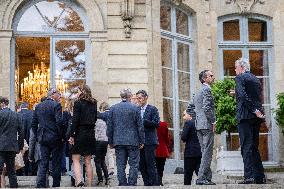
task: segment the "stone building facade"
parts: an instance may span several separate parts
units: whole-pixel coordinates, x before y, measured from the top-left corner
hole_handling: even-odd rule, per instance
[[[282,30],[282,23],[284,23],[284,1],[279,0],[133,0],[61,0],[53,1],[31,0],[1,0],[0,5],[0,96],[9,96],[12,107],[25,96],[21,85],[29,75],[28,71],[36,70],[50,74],[50,86],[61,85],[70,96],[73,87],[80,83],[85,82],[90,85],[95,96],[100,101],[107,101],[111,104],[118,102],[120,89],[128,87],[133,90],[144,89],[149,92],[150,103],[156,105],[160,111],[161,119],[168,122],[172,139],[171,146],[173,151],[170,163],[176,163],[183,159],[182,146],[179,135],[182,128],[182,111],[191,99],[194,93],[200,86],[197,75],[203,69],[213,69],[216,79],[221,79],[228,75],[234,77],[234,61],[241,56],[249,58],[252,63],[252,71],[261,79],[263,86],[263,103],[267,117],[267,124],[263,126],[261,137],[262,157],[267,166],[273,165],[283,165],[284,160],[283,139],[273,118],[272,109],[276,107],[276,94],[283,91],[284,85],[284,67],[283,63],[284,37]],[[225,135],[217,137],[216,146],[225,146]],[[81,73],[76,73],[72,67],[81,69]],[[36,75],[34,71],[32,77]]]

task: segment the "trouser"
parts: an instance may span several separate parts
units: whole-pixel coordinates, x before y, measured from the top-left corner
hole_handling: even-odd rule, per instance
[[[0,175],[2,175],[3,170],[4,166],[4,162],[6,164],[6,168],[9,180],[10,188],[17,188],[18,186],[16,174],[15,167],[15,160],[16,152],[8,151],[1,151],[0,154]]]
[[[137,181],[139,164],[140,157],[139,148],[138,146],[120,145],[116,146],[115,147],[116,158],[117,168],[117,177],[119,182],[119,186],[133,186],[137,185]],[[128,180],[127,182],[125,170],[126,168],[127,160],[128,158],[128,163],[130,167]]]
[[[184,160],[184,185],[191,185],[192,178],[193,174],[194,171],[197,176],[198,176],[198,172],[200,167],[201,159],[201,157],[185,157]]]
[[[50,157],[51,155],[51,174],[53,178],[53,183],[52,187],[60,187],[61,173],[61,167],[62,147],[62,143],[58,143],[55,145],[40,145],[41,161],[40,161],[38,173],[37,178],[37,188],[45,188],[46,186],[46,174],[48,170]]]
[[[212,130],[206,129],[200,129],[202,130],[197,130],[197,134],[201,148],[202,155],[200,167],[198,173],[198,179],[199,181],[203,181],[206,180],[211,181],[212,177],[212,172],[210,167],[211,165],[212,158],[213,152],[214,138],[214,134]]]
[[[158,183],[159,185],[163,185],[162,181],[164,169],[165,164],[166,160],[166,157],[156,157],[156,162],[158,177]]]
[[[115,156],[114,158],[115,154],[115,150],[114,149],[110,149],[108,146],[106,157],[107,155],[107,161],[109,172],[110,174],[110,172],[114,172],[115,166]]]
[[[156,145],[145,145],[143,149],[140,150],[140,162],[139,167],[140,165],[140,171],[142,175],[143,181],[145,186],[155,186],[159,185],[158,181],[157,168],[156,169],[155,155]]]
[[[243,158],[244,168],[244,178],[247,179],[253,178],[257,181],[262,181],[265,177],[264,173],[264,169],[262,163],[258,148],[259,144],[259,138],[260,120],[258,119],[248,119],[246,120],[241,120],[239,124],[238,123],[239,138],[240,136],[241,153]]]
[[[94,160],[95,161],[96,171],[98,178],[99,181],[103,181],[102,170],[104,174],[106,181],[109,178],[108,171],[105,161],[105,158],[107,150],[108,142],[106,141],[96,141],[96,144],[95,149],[96,147],[95,154],[96,156]]]

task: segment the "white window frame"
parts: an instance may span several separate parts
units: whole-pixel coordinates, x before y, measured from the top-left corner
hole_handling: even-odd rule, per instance
[[[189,74],[190,80],[190,91],[191,99],[194,92],[194,69],[195,71],[194,64],[194,41],[192,38],[192,15],[185,10],[171,3],[165,2],[161,2],[161,4],[166,6],[171,7],[171,31],[161,29],[161,37],[171,41],[172,57],[171,64],[172,62],[172,83],[173,89],[172,94],[172,98],[166,97],[163,96],[163,99],[169,99],[173,101],[173,108],[172,112],[173,118],[173,128],[169,128],[169,130],[174,132],[174,151],[175,155],[173,159],[176,160],[181,160],[180,153],[180,133],[182,130],[180,127],[181,124],[179,118],[179,117],[183,115],[179,115],[179,102],[184,102],[188,103],[190,99],[186,101],[179,99],[178,88],[178,73],[180,72]],[[190,70],[186,71],[178,70],[177,55],[177,47],[178,43],[185,44],[189,46],[189,66]],[[188,15],[188,30],[189,34],[188,36],[176,33],[176,10],[179,10]],[[169,69],[168,67],[162,66],[162,69]]]
[[[220,63],[219,68],[220,66],[219,72],[220,78],[222,79],[224,78],[223,51],[226,50],[241,50],[243,57],[249,59],[249,50],[267,50],[268,59],[269,65],[269,76],[256,76],[259,78],[269,78],[270,94],[270,104],[263,104],[263,106],[270,106],[271,108],[276,107],[276,102],[274,90],[273,85],[274,78],[273,77],[273,60],[272,53],[273,49],[272,36],[272,24],[271,19],[265,16],[257,15],[248,15],[244,16],[238,15],[232,15],[228,16],[223,16],[218,19],[218,32],[219,30],[218,37],[218,62]],[[266,22],[267,30],[267,41],[259,42],[249,42],[248,29],[248,19],[250,18],[257,19]],[[277,136],[278,132],[278,128],[276,126],[275,122],[271,111],[271,125],[272,127],[269,132],[265,133],[261,133],[260,135],[268,135],[268,156],[269,160],[263,163],[266,165],[276,164],[279,160],[278,154],[277,152],[278,140],[271,136]],[[240,34],[240,41],[223,41],[223,22],[231,20],[235,20],[237,19],[239,20]],[[222,144],[227,150],[226,137],[227,133],[225,131],[222,135]],[[232,133],[232,135],[238,135],[238,133]]]

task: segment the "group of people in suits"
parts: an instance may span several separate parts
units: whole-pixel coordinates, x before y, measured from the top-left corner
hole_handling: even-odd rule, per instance
[[[135,94],[137,104],[131,102],[132,93],[130,89],[124,89],[120,91],[121,102],[106,108],[100,114],[97,109],[97,100],[92,97],[91,89],[86,85],[79,87],[78,98],[74,103],[72,120],[67,131],[63,129],[64,121],[60,101],[61,95],[59,91],[53,88],[48,91],[47,98],[36,106],[32,118],[31,127],[34,137],[40,146],[41,158],[37,178],[37,188],[46,188],[47,172],[49,168],[49,162],[51,162],[51,174],[53,178],[53,187],[59,187],[61,178],[61,156],[63,148],[63,142],[68,140],[72,146],[71,151],[75,174],[76,186],[83,186],[80,158],[84,157],[88,181],[86,186],[91,186],[93,177],[91,163],[92,155],[96,155],[97,172],[103,171],[107,184],[108,177],[104,160],[107,144],[116,151],[117,175],[119,186],[133,186],[137,184],[138,171],[140,170],[145,186],[153,186],[162,185],[162,181],[165,159],[169,156],[168,143],[168,138],[157,137],[157,129],[162,135],[168,135],[166,123],[160,121],[158,109],[152,105],[148,104],[148,93],[144,90],[140,90]],[[214,76],[211,70],[204,70],[199,75],[199,79],[202,84],[200,91],[195,96],[192,102],[184,112],[185,123],[181,139],[186,143],[184,157],[184,185],[190,185],[194,171],[198,176],[196,185],[216,185],[212,180],[212,172],[210,168],[212,159],[214,140],[214,133],[216,122],[214,99],[211,92],[211,85],[214,81]],[[261,101],[261,83],[250,71],[250,65],[247,59],[241,58],[235,62],[236,78],[235,76],[236,86],[235,91],[230,92],[236,96],[237,104],[237,115],[239,136],[244,165],[244,180],[239,184],[261,184],[266,182],[263,167],[258,149],[259,133],[260,125],[264,120]],[[17,181],[15,171],[15,155],[23,148],[24,134],[21,124],[21,119],[17,113],[8,108],[9,102],[8,98],[0,97],[0,173],[1,175],[5,162],[9,179],[10,187],[17,187]],[[99,127],[100,136],[96,136],[96,123],[99,118],[106,122]],[[125,172],[127,162],[130,166],[128,179]],[[102,176],[100,172],[98,181],[102,183]],[[159,143],[161,144],[159,151],[155,151]]]
[[[201,90],[193,97],[193,104],[190,104],[184,114],[185,123],[181,139],[186,143],[184,158],[184,164],[185,172],[184,183],[190,185],[194,170],[198,177],[196,181],[196,185],[216,185],[212,180],[212,172],[210,167],[211,165],[214,142],[214,132],[217,119],[216,120],[214,100],[211,91],[211,86],[215,79],[211,70],[203,70],[199,75],[199,79],[202,85]],[[235,89],[227,93],[229,93],[236,96],[237,106],[236,119],[237,117],[238,126],[237,124],[240,140],[241,152],[244,164],[244,180],[238,184],[264,184],[266,181],[264,170],[258,148],[259,142],[259,132],[261,123],[265,121],[261,101],[261,84],[258,78],[250,72],[250,65],[248,60],[244,58],[240,58],[235,63],[235,69],[236,75],[235,79],[236,85]]]

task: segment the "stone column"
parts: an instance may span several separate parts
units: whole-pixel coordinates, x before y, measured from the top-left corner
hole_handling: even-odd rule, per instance
[[[89,62],[90,65],[87,65],[86,70],[87,68],[87,73],[88,77],[87,80],[87,84],[91,87],[93,95],[98,101],[108,101],[108,84],[107,59],[108,55],[107,32],[105,31],[91,31],[90,34],[91,43],[90,46],[90,56],[91,58]]]
[[[11,75],[10,77],[11,71],[11,55],[10,57],[11,49],[11,44],[12,30],[0,30],[0,96],[8,97],[11,102]]]

